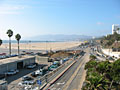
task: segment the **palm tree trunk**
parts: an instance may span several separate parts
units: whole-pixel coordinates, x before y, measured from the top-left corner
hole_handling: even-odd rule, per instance
[[[9,36],[9,54],[11,57],[11,38]]]
[[[18,57],[19,55],[19,40],[18,42]]]
[[[109,90],[111,90],[113,82],[113,81],[112,79]]]

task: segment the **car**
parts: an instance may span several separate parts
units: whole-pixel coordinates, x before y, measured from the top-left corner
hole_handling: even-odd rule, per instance
[[[27,68],[28,69],[32,69],[36,67],[36,64],[30,64],[32,65],[28,65]]]
[[[108,60],[115,60],[111,57],[108,57]]]
[[[35,70],[36,74],[41,75],[43,75],[45,71],[44,69],[40,69],[36,71]]]
[[[39,90],[39,87],[33,87],[32,90]]]
[[[22,82],[20,82],[19,81],[18,86],[23,86],[27,85],[27,82],[26,84],[23,80]]]
[[[16,70],[12,69],[13,70],[10,70],[6,73],[4,74],[9,75],[15,75],[17,73]]]
[[[58,66],[59,65],[52,64],[48,69],[50,70],[48,71],[52,71],[55,70]]]
[[[23,76],[22,81],[24,82],[22,83],[27,83],[27,85],[31,85],[35,84],[35,81],[32,77],[28,76]]]
[[[11,56],[9,55],[4,56],[7,58],[8,58]]]
[[[23,90],[33,90],[32,87],[34,86],[30,85],[25,85],[27,86],[23,87]]]
[[[32,77],[37,77],[39,75],[34,72],[32,73],[31,74]]]
[[[42,75],[43,75],[43,69],[39,69],[41,70],[37,70],[32,73],[31,74],[32,77],[36,77]]]
[[[34,79],[30,79],[32,80],[27,80],[23,82],[26,83],[28,84],[26,85],[34,85],[35,83]]]
[[[23,76],[22,79],[22,81],[29,80],[31,80],[31,77],[29,76]]]
[[[97,54],[95,55],[99,56],[101,55]]]
[[[15,57],[19,55],[16,54],[12,54],[11,57]]]
[[[26,82],[22,81],[18,83],[18,86],[27,87],[32,87],[32,85],[30,85]],[[25,90],[25,89],[24,88],[24,90]],[[27,88],[27,90],[28,90],[28,89]]]
[[[5,59],[7,57],[3,56],[0,56],[0,59]]]
[[[9,71],[16,71],[14,72],[19,73],[19,70],[17,69],[12,69]]]

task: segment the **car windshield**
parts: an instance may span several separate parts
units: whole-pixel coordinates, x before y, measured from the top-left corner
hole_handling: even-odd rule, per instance
[[[7,71],[10,72],[15,72],[13,71]]]
[[[13,69],[9,70],[12,71],[16,71]]]

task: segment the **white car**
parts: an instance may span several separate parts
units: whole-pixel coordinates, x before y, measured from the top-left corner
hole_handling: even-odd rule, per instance
[[[33,65],[28,65],[27,67],[28,69],[32,69],[36,67],[36,64],[31,64]]]
[[[39,90],[39,87],[34,87],[30,85],[28,85],[24,87],[24,90]]]
[[[28,84],[26,85],[34,85],[35,83],[35,81],[33,80],[28,80],[23,82]]]
[[[36,69],[35,74],[39,75],[43,75],[43,69],[39,69],[41,70],[37,70]]]
[[[5,74],[8,75],[15,75],[16,73],[16,71],[14,70],[10,70]]]
[[[26,83],[22,81],[23,82],[19,82],[18,85],[19,86],[26,86],[28,84]]]
[[[14,75],[18,73],[20,71],[16,69],[12,69],[10,70],[6,73],[4,74],[9,75]]]
[[[35,84],[35,80],[31,77],[27,76],[24,76],[22,79],[23,82],[21,83],[24,83],[28,85],[32,85]]]
[[[23,76],[22,79],[22,81],[29,80],[33,79],[32,78],[28,76]]]

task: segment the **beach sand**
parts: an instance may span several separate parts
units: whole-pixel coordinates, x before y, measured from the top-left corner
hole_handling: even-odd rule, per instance
[[[30,50],[28,49],[33,50],[60,50],[69,48],[77,46],[81,44],[81,42],[73,41],[75,42],[48,42],[34,43],[20,43],[20,49],[25,50]],[[9,49],[8,44],[7,42],[6,44],[2,44],[0,47],[0,48],[5,49]],[[17,49],[17,44],[16,43],[12,43],[12,47],[10,48],[14,49]]]

